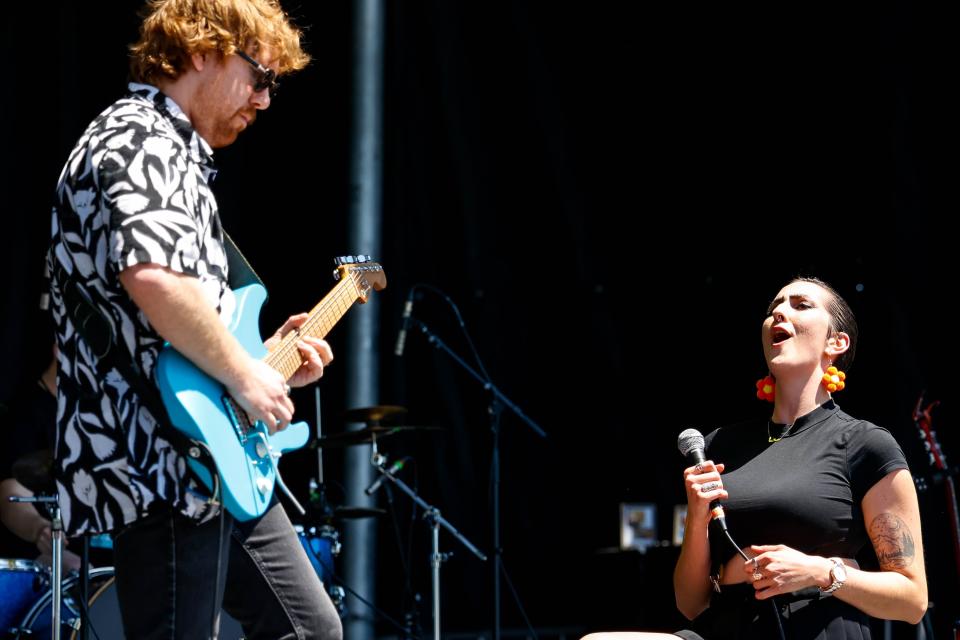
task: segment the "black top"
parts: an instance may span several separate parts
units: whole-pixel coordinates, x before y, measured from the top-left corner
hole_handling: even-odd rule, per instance
[[[723,503],[730,534],[739,546],[783,544],[807,554],[853,558],[869,543],[860,503],[870,488],[893,470],[909,468],[898,444],[887,430],[842,412],[831,399],[790,426],[756,421],[718,429],[705,436],[707,458],[726,465],[722,480],[730,498]],[[786,622],[788,637],[828,639],[869,638],[866,614],[833,598],[803,603],[804,615],[793,614]],[[715,598],[711,605],[756,607],[757,615],[736,616],[741,626],[739,637],[776,638],[776,630],[758,628],[771,607],[752,598],[752,590],[723,588],[731,592],[742,591],[746,598],[729,597]],[[714,560],[726,561],[736,553],[727,540],[711,528],[711,553]],[[768,436],[783,437],[777,442],[769,443]],[[781,607],[793,598],[779,597]],[[804,630],[788,628],[802,623]]]

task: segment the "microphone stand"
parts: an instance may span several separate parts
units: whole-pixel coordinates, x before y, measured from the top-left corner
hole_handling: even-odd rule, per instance
[[[434,640],[440,640],[440,613],[440,567],[453,553],[440,553],[439,544],[439,528],[442,526],[473,554],[482,561],[486,561],[487,557],[446,520],[441,515],[439,510],[425,501],[404,482],[384,468],[386,461],[386,457],[378,453],[375,440],[372,444],[371,463],[379,473],[407,495],[424,510],[424,519],[429,522],[432,532],[432,552],[430,558],[432,581],[433,635]]]
[[[62,571],[62,558],[64,535],[62,518],[57,496],[39,496],[27,497],[11,496],[7,500],[18,503],[41,503],[45,504],[51,516],[52,550],[52,640],[60,640],[61,636]]]
[[[409,321],[417,327],[426,336],[428,343],[445,353],[481,384],[491,396],[488,412],[492,437],[491,471],[493,488],[493,553],[494,607],[493,640],[500,640],[501,622],[501,571],[505,571],[502,559],[502,551],[500,533],[500,491],[501,487],[500,468],[500,420],[504,407],[508,408],[518,417],[535,433],[542,438],[547,438],[546,432],[530,418],[493,383],[488,375],[483,375],[468,364],[441,339],[422,321],[411,315]],[[523,612],[518,597],[514,591],[514,597]],[[472,347],[472,341],[467,333],[468,341]],[[475,355],[479,363],[479,357],[474,349]],[[440,292],[443,297],[449,300],[446,295]],[[461,328],[466,332],[461,320]]]

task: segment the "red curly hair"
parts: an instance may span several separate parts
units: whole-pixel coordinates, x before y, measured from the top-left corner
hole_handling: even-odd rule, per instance
[[[266,46],[273,54],[278,66],[278,76],[305,68],[311,58],[301,47],[302,32],[292,24],[276,0],[149,0],[144,8],[139,40],[130,46],[131,57],[130,68],[132,78],[138,82],[154,83],[163,78],[174,80],[188,68],[190,56],[197,53],[217,52],[223,58],[241,49],[255,56],[257,51]]]

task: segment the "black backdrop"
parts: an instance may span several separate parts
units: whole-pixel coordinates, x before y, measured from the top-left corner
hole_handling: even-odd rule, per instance
[[[785,280],[801,271],[831,280],[853,304],[862,324],[861,349],[841,406],[892,429],[920,476],[928,469],[908,415],[921,388],[945,402],[939,413],[944,448],[959,451],[960,439],[951,430],[957,411],[949,369],[954,362],[950,217],[958,207],[951,185],[957,137],[946,14],[906,3],[854,8],[751,5],[701,8],[625,3],[387,3],[383,254],[389,285],[381,299],[382,401],[410,407],[410,423],[443,426],[441,433],[398,437],[383,446],[393,455],[414,455],[417,485],[470,539],[489,549],[489,443],[484,392],[418,336],[411,336],[403,361],[390,355],[403,299],[414,282],[434,284],[455,300],[494,380],[550,433],[544,442],[508,413],[503,420],[503,538],[506,567],[534,625],[541,629],[675,625],[669,576],[674,550],[658,549],[642,557],[607,552],[618,543],[618,502],[653,502],[659,507],[660,538],[669,538],[672,507],[682,499],[675,435],[686,426],[705,428],[766,410],[753,396],[753,382],[764,373],[757,333],[766,302]],[[285,82],[275,103],[233,147],[218,152],[216,190],[225,223],[272,290],[261,324],[271,331],[291,311],[308,308],[330,288],[330,257],[359,250],[347,245],[352,5],[344,2],[286,4],[307,30],[312,67]],[[2,400],[10,401],[17,377],[33,372],[46,350],[35,312],[52,190],[65,156],[87,122],[121,92],[126,72],[124,46],[135,38],[137,1],[107,3],[46,2],[8,9],[4,16],[3,159],[4,286]],[[402,545],[384,518],[377,552],[378,602],[399,616],[403,581],[398,550],[412,535],[413,582],[428,611],[427,531],[398,497]],[[443,570],[446,629],[482,629],[490,619],[490,571],[444,537],[456,554]],[[947,594],[957,586],[939,486],[921,495],[933,600],[942,612],[954,604]],[[330,340],[341,355],[322,383],[325,431],[343,429],[345,351],[340,330]],[[444,303],[428,293],[417,301],[416,313],[462,353],[467,347]],[[309,454],[288,458],[290,482],[303,495],[315,463]],[[341,452],[328,450],[325,461],[334,501],[342,475]],[[511,629],[524,625],[505,585],[504,622]],[[303,415],[312,415],[312,394],[295,396]]]

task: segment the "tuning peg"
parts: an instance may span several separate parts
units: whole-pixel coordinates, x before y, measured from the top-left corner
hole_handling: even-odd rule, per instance
[[[341,266],[349,264],[361,264],[372,261],[372,258],[368,255],[346,255],[337,257],[334,260],[336,266]]]

